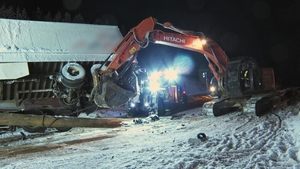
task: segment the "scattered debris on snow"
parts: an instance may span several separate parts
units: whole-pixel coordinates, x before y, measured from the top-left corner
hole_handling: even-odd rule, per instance
[[[300,102],[296,105],[290,106],[284,109],[279,109],[269,114],[262,117],[258,117],[253,114],[249,114],[238,112],[218,117],[213,117],[203,116],[201,112],[201,108],[185,111],[183,116],[172,120],[168,117],[160,117],[158,121],[142,124],[144,125],[130,125],[115,129],[83,129],[77,128],[65,133],[61,133],[40,138],[16,141],[5,146],[1,145],[0,150],[6,149],[10,146],[14,146],[15,149],[29,145],[35,146],[43,144],[61,144],[65,141],[100,134],[112,134],[116,137],[82,143],[79,145],[68,145],[46,151],[32,153],[22,154],[16,156],[4,157],[0,156],[0,168],[82,168],[86,167],[91,168],[172,168],[254,168],[299,168],[300,122]],[[203,133],[200,138],[198,133]]]
[[[133,120],[134,124],[148,124],[150,122],[158,121],[160,119],[158,115],[154,114],[150,115],[148,117],[144,118],[136,118]]]

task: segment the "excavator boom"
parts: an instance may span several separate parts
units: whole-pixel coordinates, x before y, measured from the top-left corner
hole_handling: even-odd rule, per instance
[[[107,69],[112,70],[116,70],[138,51],[147,43],[148,43],[146,38],[151,31],[153,31],[154,27],[155,27],[156,21],[154,18],[150,17],[144,20],[135,27],[130,30],[119,44],[114,50],[113,55],[114,53],[114,57],[112,61],[109,65]]]
[[[170,46],[185,49],[194,51],[204,55],[207,60],[209,64],[210,69],[216,78],[216,79],[220,80],[224,76],[226,71],[226,67],[228,63],[228,57],[218,44],[210,38],[206,38],[203,33],[199,33],[187,31],[183,31],[175,27],[170,23],[161,24],[156,21],[156,19],[149,17],[144,20],[134,28],[130,30],[115,50],[114,55],[114,59],[108,67],[108,69],[112,70],[116,70],[131,57],[142,48],[146,47],[149,42]],[[156,25],[162,25],[165,29],[170,29],[174,32],[165,32],[161,30],[154,29]]]

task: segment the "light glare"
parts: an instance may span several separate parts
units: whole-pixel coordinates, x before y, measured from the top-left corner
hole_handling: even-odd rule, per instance
[[[211,86],[210,89],[211,92],[215,92],[216,91],[216,87],[215,86]]]
[[[178,77],[178,72],[179,74],[178,70],[173,68],[174,69],[168,69],[163,72],[165,78],[170,81],[176,81]]]
[[[131,108],[134,108],[135,107],[135,103],[131,102],[130,105]]]
[[[154,93],[158,92],[160,89],[160,85],[159,81],[150,81],[149,84],[149,90]]]
[[[149,77],[149,81],[159,81],[160,77],[161,79],[162,73],[163,72],[158,71],[154,71],[156,72],[152,72]]]

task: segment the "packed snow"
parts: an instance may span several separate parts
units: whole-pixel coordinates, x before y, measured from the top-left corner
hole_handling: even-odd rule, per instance
[[[106,169],[117,168],[176,168],[180,169],[185,168],[294,168],[300,168],[299,160],[300,132],[300,102],[298,104],[274,111],[262,117],[258,117],[250,113],[237,112],[219,117],[204,116],[200,107],[198,108],[182,112],[172,117],[160,117],[158,121],[145,120],[140,124],[135,124],[131,118],[124,121],[124,126],[113,129],[91,129],[75,128],[68,132],[62,133],[57,133],[33,139],[23,140],[2,144],[0,150],[0,168],[10,169],[11,168],[86,168],[102,168]],[[92,139],[76,144],[70,144],[70,140],[82,139],[100,136],[107,136],[100,139]],[[207,136],[206,140],[201,140],[197,138],[198,133],[203,133]],[[48,147],[42,151],[35,148],[39,146]],[[19,151],[27,147],[29,151]]]

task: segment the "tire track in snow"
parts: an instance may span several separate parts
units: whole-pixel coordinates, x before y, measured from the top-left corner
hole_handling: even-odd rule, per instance
[[[25,154],[31,153],[35,153],[40,152],[47,151],[73,145],[81,144],[89,142],[101,140],[114,137],[114,135],[99,135],[97,136],[91,137],[66,141],[58,143],[53,143],[45,145],[33,145],[18,147],[14,147],[0,150],[0,157],[8,157]]]
[[[258,166],[254,163],[261,162],[260,158],[263,159],[267,159],[265,166],[272,166],[286,167],[291,165],[276,163],[280,161],[280,153],[288,154],[288,156],[296,161],[288,151],[288,147],[285,143],[284,137],[277,138],[280,134],[283,129],[281,129],[281,119],[277,116],[273,114],[269,114],[262,119],[254,121],[254,119],[258,117],[251,117],[247,118],[245,122],[238,126],[233,129],[233,132],[240,131],[236,133],[231,133],[222,135],[221,138],[210,138],[207,143],[199,143],[200,148],[197,149],[204,149],[210,151],[198,157],[202,160],[201,164],[205,166],[208,165],[216,166],[221,163],[225,167],[231,165],[232,161],[237,161],[241,162],[240,167],[244,167],[249,168]],[[249,126],[253,127],[249,130]],[[210,162],[214,160],[214,163]]]

